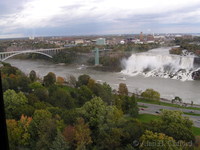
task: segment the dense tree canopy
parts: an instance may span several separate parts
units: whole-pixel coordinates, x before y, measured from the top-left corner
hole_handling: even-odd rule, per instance
[[[163,145],[162,149],[184,149],[180,147],[173,146],[168,144],[169,141],[176,142],[181,142],[186,145],[190,142],[194,143],[195,139],[192,129],[192,122],[187,117],[183,117],[181,112],[163,110],[160,115],[160,119],[145,123],[138,120],[140,119],[139,110],[135,95],[130,96],[125,84],[119,85],[119,93],[113,91],[111,87],[106,83],[101,84],[97,82],[88,75],[82,75],[78,77],[78,82],[74,76],[68,81],[63,82],[64,78],[59,77],[56,83],[55,73],[48,73],[43,80],[35,80],[30,76],[26,76],[16,68],[12,68],[9,64],[4,64],[3,69],[2,79],[4,87],[4,100],[5,106],[9,140],[11,149],[28,149],[33,150],[37,149],[50,150],[74,149],[81,150],[85,149],[92,150],[112,150],[119,149],[117,150],[152,149],[156,147],[146,147],[149,141],[163,140]],[[159,93],[151,89],[148,89],[141,95],[148,99],[153,100],[160,98]],[[198,142],[198,137],[195,141]],[[160,150],[160,147],[155,148]]]

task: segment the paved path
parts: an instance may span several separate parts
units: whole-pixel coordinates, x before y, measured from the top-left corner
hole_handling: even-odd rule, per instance
[[[195,113],[196,114],[200,114],[200,110],[185,109],[181,108],[172,107],[159,105],[154,104],[150,104],[146,103],[138,102],[138,105],[143,105],[149,107],[147,108],[143,108],[144,110],[139,109],[141,110],[138,112],[142,114],[143,113],[144,113],[156,115],[157,113],[155,112],[160,112],[160,109],[175,110],[181,111],[184,112],[191,112],[191,111]],[[200,116],[196,116],[188,115],[183,114],[183,116],[188,116],[190,119],[191,120],[193,121],[194,125],[195,126],[200,128]]]

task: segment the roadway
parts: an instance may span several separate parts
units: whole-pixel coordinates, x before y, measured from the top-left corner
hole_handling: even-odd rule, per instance
[[[142,114],[146,114],[144,113],[149,114],[158,115],[161,111],[159,110],[163,109],[172,110],[176,110],[184,112],[193,112],[195,114],[200,114],[200,110],[186,109],[174,107],[165,106],[153,104],[144,103],[140,102],[138,102],[138,105],[143,105],[149,107],[147,108],[143,108],[143,111],[142,108],[140,108],[139,113]],[[195,127],[199,127],[200,129],[200,116],[187,115],[183,114],[183,116],[186,116],[190,118],[190,120],[192,120],[194,124]]]

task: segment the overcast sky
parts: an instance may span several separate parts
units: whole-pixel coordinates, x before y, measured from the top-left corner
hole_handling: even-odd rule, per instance
[[[200,0],[0,0],[0,38],[34,36],[57,36],[80,35],[103,34],[111,34],[138,33],[142,31],[145,33],[200,33]]]

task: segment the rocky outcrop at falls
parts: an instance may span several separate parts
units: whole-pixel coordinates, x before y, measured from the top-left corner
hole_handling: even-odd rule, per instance
[[[193,72],[192,74],[192,78],[195,80],[200,80],[200,69],[198,70]]]

